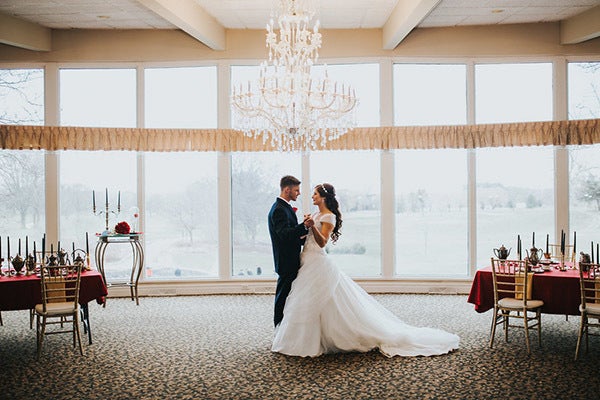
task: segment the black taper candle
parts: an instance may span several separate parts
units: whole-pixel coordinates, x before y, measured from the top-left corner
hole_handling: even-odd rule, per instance
[[[26,236],[25,247],[25,257],[26,259],[29,255],[28,246],[28,236]]]
[[[549,234],[547,234],[546,243],[546,253],[549,253]]]
[[[36,243],[37,242],[33,241],[33,252],[34,264],[37,260],[36,247]]]
[[[532,247],[535,248],[535,232],[533,232],[532,237]]]
[[[594,244],[592,240],[591,245],[591,263],[594,263]]]
[[[574,231],[573,246],[573,252],[575,255],[576,251],[576,231]]]

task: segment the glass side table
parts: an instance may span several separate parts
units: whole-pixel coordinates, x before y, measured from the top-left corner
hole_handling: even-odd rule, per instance
[[[130,293],[131,299],[136,301],[136,305],[139,305],[138,292],[138,284],[144,264],[144,252],[142,244],[140,240],[142,233],[131,233],[129,234],[119,234],[97,235],[98,239],[95,250],[95,259],[97,267],[107,287],[116,286],[126,286],[130,288]],[[104,259],[106,250],[109,244],[120,244],[130,244],[132,250],[133,260],[129,280],[125,282],[111,283],[107,282],[105,272],[105,266]]]

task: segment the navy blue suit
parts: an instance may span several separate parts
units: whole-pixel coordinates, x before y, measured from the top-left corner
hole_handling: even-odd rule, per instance
[[[270,211],[268,217],[268,224],[272,245],[275,270],[278,276],[275,298],[274,321],[275,326],[281,322],[286,299],[290,291],[293,280],[296,278],[300,265],[300,253],[304,238],[300,239],[308,233],[303,223],[299,224],[295,212],[289,204],[281,198],[277,198]]]

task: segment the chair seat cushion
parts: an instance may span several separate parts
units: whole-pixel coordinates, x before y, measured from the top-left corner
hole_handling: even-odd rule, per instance
[[[512,309],[518,310],[523,309],[523,300],[514,298],[503,298],[498,301],[498,305],[503,308]],[[543,301],[539,300],[527,300],[527,304],[526,308],[529,310],[532,309],[536,309],[544,305]]]
[[[73,302],[57,302],[53,303],[47,303],[46,310],[44,314],[43,304],[36,304],[35,309],[36,313],[40,315],[44,315],[50,317],[54,316],[69,315],[74,313],[78,309],[78,304],[74,306]]]
[[[600,304],[598,303],[586,303],[586,308],[585,310],[588,315],[592,314],[595,315],[600,315]],[[580,304],[579,310],[580,312],[584,312],[582,304],[581,306]]]

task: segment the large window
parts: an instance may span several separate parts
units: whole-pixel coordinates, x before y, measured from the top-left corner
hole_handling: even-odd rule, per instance
[[[233,277],[256,278],[256,277],[274,277],[274,268],[271,243],[268,229],[267,216],[273,203],[280,192],[279,183],[282,176],[291,175],[301,179],[301,165],[299,153],[262,153],[232,153],[231,209],[233,229],[232,233],[233,243],[233,269],[232,273]],[[295,204],[298,209],[297,215],[300,223],[303,213],[308,211],[302,209],[300,196]]]
[[[145,232],[146,256],[146,277],[156,279],[183,279],[213,277],[218,276],[218,208],[217,197],[216,152],[202,153],[146,153],[146,225]]]
[[[450,125],[466,123],[466,65],[426,64],[395,64],[393,68],[394,125],[399,126],[432,125]]]
[[[536,234],[536,247],[544,246],[546,235],[550,233],[550,243],[558,243],[553,239],[554,227],[554,215],[553,184],[554,176],[552,147],[521,148],[505,148],[479,149],[477,153],[477,223],[478,227],[477,258],[477,267],[489,265],[494,249],[503,245],[508,248],[512,248],[511,256],[516,256],[517,235],[521,235],[522,245],[522,257],[526,256],[525,250],[533,246],[533,232]]]
[[[476,120],[477,124],[488,123],[542,121],[552,120],[552,63],[526,63],[524,64],[479,64],[475,66],[476,97]]]
[[[210,66],[208,67],[150,68],[145,70],[145,127],[150,128],[217,128],[217,102],[216,67]]]
[[[523,252],[522,256],[526,257],[525,250],[533,245],[533,232],[537,235],[536,247],[544,246],[546,234],[550,234],[550,242],[554,243],[554,201],[553,192],[554,184],[553,149],[549,147],[524,147],[520,148],[493,148],[477,149],[477,266],[482,267],[489,264],[494,249],[502,245],[513,248],[511,256],[515,256],[517,235],[521,235]],[[548,63],[526,64],[493,64],[476,66],[476,123],[492,123],[552,120],[552,65]]]
[[[61,151],[60,157],[60,229],[61,247],[67,251],[71,250],[73,245],[78,249],[85,250],[88,245],[92,259],[99,235],[106,229],[106,213],[107,193],[109,206],[108,219],[108,229],[113,230],[116,224],[121,221],[133,222],[128,211],[137,204],[135,153],[122,151],[99,152],[77,151]],[[131,250],[128,245],[112,245],[107,247],[105,260],[107,280],[126,280],[131,272]],[[95,192],[96,215],[93,211],[93,196]],[[89,237],[86,244],[86,232]]]
[[[310,167],[311,193],[314,186],[323,182],[330,183],[335,187],[343,219],[342,235],[336,244],[329,244],[326,248],[330,256],[339,267],[352,276],[377,276],[381,274],[381,192],[380,153],[372,151],[320,151],[310,153]],[[380,101],[379,68],[377,64],[343,64],[341,65],[327,65],[328,73],[338,81],[353,86],[359,101],[356,112],[357,126],[380,126]],[[313,206],[310,212],[316,212]]]
[[[465,150],[404,150],[396,152],[395,172],[396,202],[396,274],[409,275],[465,276],[468,272],[467,255],[467,228],[468,224],[467,191],[467,174]]]
[[[374,64],[365,63],[363,64],[341,64],[327,65],[327,72],[330,77],[340,84],[349,85],[355,90],[358,99],[358,103],[356,107],[356,125],[360,127],[374,127],[380,125],[380,101],[379,64]],[[317,76],[322,76],[325,66],[319,65],[312,68],[314,72]]]
[[[106,194],[108,190],[109,213],[108,228],[112,231],[117,222],[128,219],[127,210],[137,205],[137,181],[135,153],[122,151],[93,152],[85,151],[62,151],[60,155],[60,228],[61,247],[68,251],[74,244],[76,248],[84,249],[86,232],[88,233],[90,250],[92,254],[97,241],[96,236],[106,229]],[[65,69],[60,71],[60,117],[61,125],[91,126],[98,127],[135,127],[136,115],[136,82],[134,69]],[[105,259],[107,280],[127,280],[131,270],[131,249],[125,245],[113,245],[107,247]],[[96,215],[93,214],[93,191],[96,196]],[[121,200],[121,211],[118,210],[119,191]]]
[[[86,231],[92,253],[99,235],[105,228],[105,197],[108,190],[109,210],[108,229],[123,219],[142,230],[146,254],[145,279],[164,280],[219,278],[221,251],[232,251],[232,279],[271,279],[275,277],[266,216],[279,191],[279,178],[287,173],[299,177],[308,193],[318,183],[329,182],[336,187],[344,220],[340,242],[326,247],[333,261],[353,277],[376,277],[382,275],[382,242],[393,240],[384,248],[395,253],[394,277],[464,277],[468,272],[467,258],[470,245],[476,246],[475,267],[487,266],[495,248],[505,244],[515,257],[517,234],[523,239],[523,250],[530,248],[534,231],[537,247],[543,246],[547,233],[554,243],[555,216],[569,212],[570,235],[577,231],[578,251],[590,251],[590,241],[600,242],[600,197],[597,192],[600,185],[599,144],[568,147],[569,174],[555,170],[553,146],[479,148],[475,150],[447,149],[393,150],[394,170],[383,170],[380,151],[312,151],[307,153],[243,152],[220,155],[216,152],[58,151],[59,179],[47,175],[44,161],[54,161],[54,156],[38,150],[0,150],[0,212],[2,256],[6,258],[6,236],[10,236],[13,257],[20,238],[28,237],[30,250],[35,239],[38,249],[46,224],[59,226],[62,248],[85,248]],[[59,97],[59,119],[62,126],[177,128],[217,128],[217,67],[213,66],[161,68],[63,68],[59,70]],[[474,117],[477,124],[552,120],[553,113],[552,62],[538,63],[474,64]],[[467,124],[467,64],[393,64],[393,111],[393,124],[400,126]],[[44,124],[44,69],[6,68],[0,70],[0,124]],[[379,63],[328,65],[329,76],[354,87],[358,98],[357,126],[380,126]],[[568,119],[600,118],[600,62],[568,62]],[[109,282],[129,278],[132,250],[126,245],[110,245],[105,255]],[[56,215],[45,216],[45,184],[58,182],[60,202]],[[231,85],[237,85],[258,78],[258,66],[232,66]],[[231,203],[231,249],[218,241],[221,228],[230,224],[218,219],[219,208]],[[381,186],[393,181],[395,214],[381,214]],[[555,178],[569,190],[569,210],[554,209]],[[394,218],[394,239],[381,237],[381,221]],[[226,163],[218,163],[218,157],[231,157],[231,177],[220,176]],[[231,199],[221,199],[222,183],[231,179]],[[298,200],[298,218],[316,208]],[[474,176],[467,175],[467,154],[475,154]],[[476,191],[471,211],[466,200],[470,182]],[[469,228],[476,228],[476,243],[468,243]],[[143,104],[137,104],[137,94],[144,93]],[[92,208],[92,192],[96,199],[96,216]],[[476,216],[473,227],[468,226],[472,214]],[[322,72],[322,65],[314,67],[316,75]],[[143,91],[135,85],[144,81]],[[383,166],[390,161],[386,152]]]
[[[381,274],[381,230],[380,165],[379,152],[366,151],[340,152],[311,152],[311,191],[317,185],[323,183],[331,183],[335,188],[343,219],[342,234],[338,241],[334,244],[329,243],[326,249],[333,261],[343,270],[351,276],[377,276]],[[310,213],[314,213],[318,210],[313,206]]]
[[[37,249],[39,249],[41,238],[45,229],[45,202],[44,151],[16,150],[0,150],[0,212],[2,251],[1,257],[7,259],[7,235],[11,239],[11,256],[15,256],[18,250],[18,239],[22,242],[21,255],[25,256],[25,240],[29,240],[29,252],[33,252],[33,241],[37,242]],[[43,125],[44,72],[40,69],[0,69],[0,124],[33,125]]]
[[[467,274],[467,228],[468,224],[466,151],[462,150],[396,150],[395,155],[396,274],[407,276],[463,276]],[[396,125],[441,125],[464,124],[466,120],[466,65],[426,64],[394,64],[394,120]]]
[[[591,252],[590,242],[600,243],[600,161],[598,156],[600,152],[600,145],[573,146],[569,149],[570,219],[571,231],[577,231],[578,251]],[[593,63],[570,63],[568,67],[568,83],[569,119],[577,119],[600,118],[600,62]]]
[[[353,275],[380,275],[380,256],[379,156],[376,152],[312,152],[311,157],[311,185],[322,182],[332,182],[340,195],[344,217],[344,233],[338,244],[328,248],[332,257],[339,259],[341,267]],[[282,175],[291,174],[302,180],[299,153],[244,154],[233,154],[232,181],[233,264],[233,275],[238,276],[273,275],[273,265],[270,242],[266,221],[266,216],[279,191],[278,183]],[[358,126],[379,126],[379,68],[377,64],[352,64],[348,65],[327,65],[329,76],[335,76],[335,80],[352,86],[360,100],[356,113]],[[232,86],[238,86],[258,77],[259,68],[254,66],[232,66],[231,78]],[[304,210],[298,203],[298,215],[300,220],[303,213],[314,212],[314,209]],[[324,66],[316,66],[314,74],[321,74]],[[247,200],[248,192],[252,193],[252,205]],[[238,195],[236,191],[245,191]],[[362,160],[370,165],[365,166]]]
[[[146,277],[156,279],[186,279],[218,276],[218,246],[217,157],[216,152],[193,152],[189,153],[147,153],[145,166],[146,200],[145,230],[146,260]],[[145,127],[150,128],[217,128],[217,108],[216,66],[183,68],[154,68],[145,70]]]
[[[60,69],[60,123],[64,126],[119,127],[136,127],[136,86],[135,69]]]

